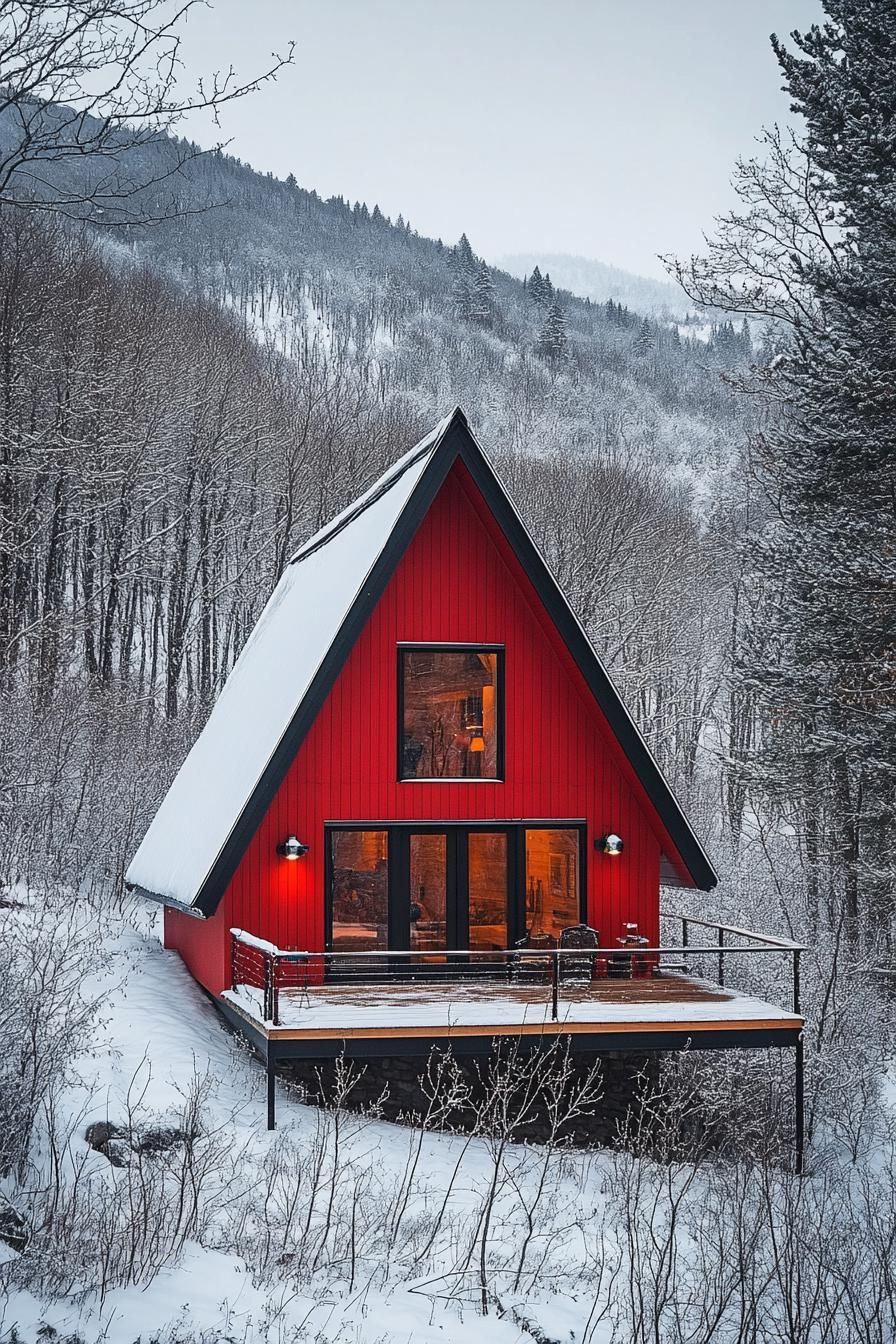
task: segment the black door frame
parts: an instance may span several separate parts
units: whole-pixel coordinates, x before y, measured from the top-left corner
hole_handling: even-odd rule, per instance
[[[385,831],[387,835],[388,889],[388,951],[402,951],[410,949],[410,834],[444,834],[446,838],[446,937],[449,950],[467,950],[469,939],[468,837],[471,832],[507,835],[507,892],[506,897],[507,943],[510,948],[525,932],[525,834],[528,829],[575,830],[579,832],[579,919],[584,922],[587,918],[587,822],[582,819],[538,819],[513,820],[409,821],[325,822],[325,948],[332,951],[332,851],[329,833],[336,831]]]

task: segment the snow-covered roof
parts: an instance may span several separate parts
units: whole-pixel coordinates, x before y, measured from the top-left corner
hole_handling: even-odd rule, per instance
[[[462,411],[456,409],[353,503],[301,547],[291,559],[239,657],[201,733],[172,784],[129,867],[125,880],[149,895],[202,914],[212,913],[346,656],[455,458],[461,457],[487,501],[565,641],[672,843],[664,848],[664,880],[677,876],[683,884],[709,888],[717,881],[712,866],[597,655],[491,467],[470,432]]]
[[[440,440],[452,419],[448,417],[386,472],[366,493],[301,547],[288,564],[232,670],[208,720],[167,793],[129,867],[126,882],[171,901],[191,906],[266,768]]]

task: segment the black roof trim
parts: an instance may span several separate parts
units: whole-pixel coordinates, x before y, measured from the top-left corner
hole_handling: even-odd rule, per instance
[[[424,456],[432,452],[438,441],[438,434],[434,432],[425,437],[421,444],[400,463],[401,470],[392,469],[385,472],[376,489],[371,488],[371,493],[362,496],[353,506],[349,506],[338,520],[321,529],[316,538],[312,538],[294,553],[287,564],[297,564],[314,554],[328,543],[393,488],[403,475]],[[464,415],[458,407],[455,414]]]
[[[694,832],[557,583],[470,430],[463,412],[457,408],[434,441],[408,461],[405,470],[425,452],[433,454],[263,773],[206,878],[192,907],[176,907],[205,917],[214,914],[239,863],[346,660],[456,459],[462,459],[561,635],[697,887],[709,890],[718,879]],[[368,506],[372,499],[351,513],[319,542],[321,546]],[[404,474],[403,470],[388,480],[377,499]],[[165,904],[178,904],[156,894]]]
[[[483,453],[470,435],[475,452],[460,454],[558,630],[687,868],[698,887],[707,890],[717,885],[717,875],[647,745],[553,575]]]

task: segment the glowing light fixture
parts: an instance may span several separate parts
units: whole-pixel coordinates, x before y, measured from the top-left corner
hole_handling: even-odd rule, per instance
[[[277,846],[277,853],[289,860],[293,861],[304,855],[308,852],[308,846],[299,841],[295,835],[290,835],[284,842]]]
[[[481,731],[477,729],[471,739],[469,749],[472,753],[483,753],[485,750],[485,741]]]
[[[595,847],[601,852],[609,856],[615,856],[621,854],[624,848],[623,840],[617,834],[611,833],[599,838],[595,842]]]

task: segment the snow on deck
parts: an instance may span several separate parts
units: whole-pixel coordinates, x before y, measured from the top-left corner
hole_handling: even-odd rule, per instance
[[[548,986],[509,986],[453,983],[449,986],[418,985],[372,986],[355,985],[321,986],[280,991],[278,1028],[285,1030],[304,1031],[340,1036],[379,1030],[390,1032],[423,1028],[446,1035],[457,1029],[530,1028],[548,1024],[555,1031]],[[669,976],[662,979],[561,987],[557,1024],[571,1028],[687,1024],[712,1026],[722,1024],[800,1027],[802,1018],[765,1001],[695,979]],[[237,990],[225,991],[224,998],[258,1021],[262,1020],[262,991],[242,985]]]

